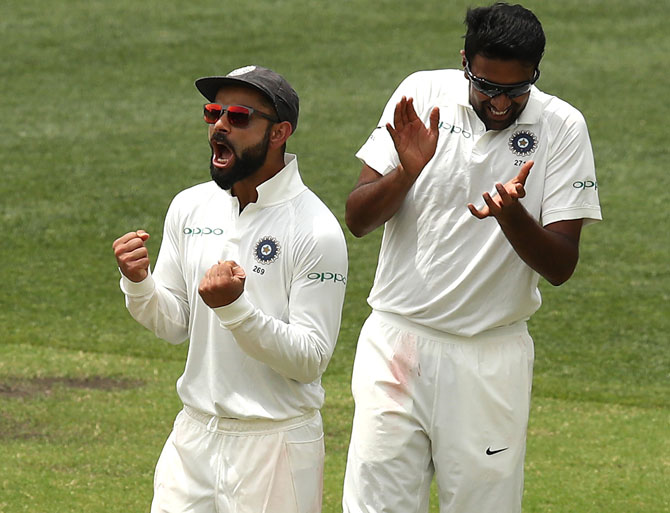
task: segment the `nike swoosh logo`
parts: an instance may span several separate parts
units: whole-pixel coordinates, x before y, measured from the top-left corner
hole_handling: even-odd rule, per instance
[[[486,451],[486,454],[489,455],[493,455],[504,451],[508,449],[508,447],[496,450],[491,450],[491,448],[489,446]]]

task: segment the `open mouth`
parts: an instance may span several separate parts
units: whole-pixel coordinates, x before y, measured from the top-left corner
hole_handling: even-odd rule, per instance
[[[223,134],[215,133],[209,141],[213,151],[212,164],[218,168],[226,168],[231,166],[235,156],[233,151],[227,142]]]

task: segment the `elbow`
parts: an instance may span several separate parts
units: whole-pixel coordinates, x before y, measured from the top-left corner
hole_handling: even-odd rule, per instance
[[[555,277],[551,276],[553,277],[548,277],[546,278],[549,283],[553,286],[557,287],[561,285],[566,282],[569,278],[569,276],[564,278],[562,277]]]
[[[557,223],[553,224],[549,233],[553,238],[553,244],[550,245],[543,259],[547,263],[543,266],[545,272],[540,274],[553,286],[560,286],[571,278],[577,266],[579,259],[579,230],[581,227],[581,219],[576,225],[574,221],[567,225]]]
[[[172,345],[179,345],[183,343],[188,337],[188,332],[186,331],[170,329],[163,327],[155,326],[153,330],[154,334],[159,338],[167,342]]]
[[[366,235],[375,229],[376,226],[365,222],[364,217],[347,203],[345,214],[345,223],[349,230],[356,238],[360,238]]]
[[[576,261],[575,263],[564,268],[551,273],[549,273],[544,276],[547,281],[553,286],[557,287],[563,284],[569,280],[573,274],[576,267]]]
[[[309,384],[314,382],[321,378],[326,369],[329,362],[329,357],[324,354],[320,354],[309,361],[305,362],[304,367],[294,374],[291,378],[303,384]]]
[[[350,216],[345,216],[345,222],[349,230],[356,238],[360,238],[366,235],[370,231],[365,229],[365,227],[357,223],[353,220],[348,217]]]
[[[290,377],[301,384],[308,384],[312,383],[316,381],[321,377],[324,372],[319,369],[315,368],[313,369],[307,369],[297,373],[293,376]]]
[[[300,376],[293,378],[296,381],[302,384],[310,384],[320,378],[321,374],[322,373],[316,374],[312,374],[309,373],[305,374],[301,374]]]
[[[345,212],[345,223],[351,233],[357,238],[363,237],[366,233],[360,221],[360,216],[356,215],[352,206],[350,198],[349,198],[346,205]]]

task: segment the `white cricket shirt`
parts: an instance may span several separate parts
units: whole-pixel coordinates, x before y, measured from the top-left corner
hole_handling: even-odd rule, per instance
[[[188,355],[183,375],[177,381],[177,391],[184,404],[210,414],[228,418],[286,420],[321,407],[325,398],[320,378],[332,356],[339,330],[347,275],[347,255],[345,239],[338,221],[318,197],[302,183],[295,155],[286,154],[286,168],[258,187],[258,201],[247,205],[240,214],[237,198],[210,181],[188,189],[175,196],[166,215],[163,238],[155,268],[149,277],[140,283],[134,283],[122,276],[121,287],[126,296],[126,304],[133,317],[161,338],[176,344],[190,338]],[[198,295],[198,286],[206,271],[220,260],[235,260],[246,272],[245,292],[233,304],[212,310]]]
[[[404,80],[387,103],[378,126],[356,155],[361,160],[381,174],[387,174],[400,163],[385,124],[393,122],[394,107],[402,96],[413,98],[418,116],[428,125],[430,112],[436,105],[440,110],[439,138],[436,154],[427,165],[407,195],[400,209],[385,225],[377,271],[368,302],[374,309],[398,314],[417,324],[448,333],[467,336],[528,319],[541,305],[541,297],[537,287],[539,275],[526,265],[514,251],[494,218],[479,220],[470,213],[466,205],[471,202],[480,209],[484,204],[482,193],[488,192],[495,196],[495,182],[504,183],[515,177],[528,159],[535,161],[526,183],[526,197],[520,200],[529,213],[544,226],[562,220],[584,219],[584,225],[601,219],[593,157],[586,124],[580,112],[565,102],[533,87],[527,104],[517,121],[505,130],[488,132],[469,102],[469,83],[461,70],[418,71]]]

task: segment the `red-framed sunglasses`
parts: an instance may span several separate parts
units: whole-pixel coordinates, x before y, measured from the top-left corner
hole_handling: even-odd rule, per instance
[[[238,128],[246,128],[249,124],[251,117],[254,113],[275,123],[280,121],[273,117],[249,107],[240,105],[223,105],[215,103],[204,104],[203,113],[204,121],[209,124],[215,124],[223,115],[227,113],[227,119],[231,126]]]

